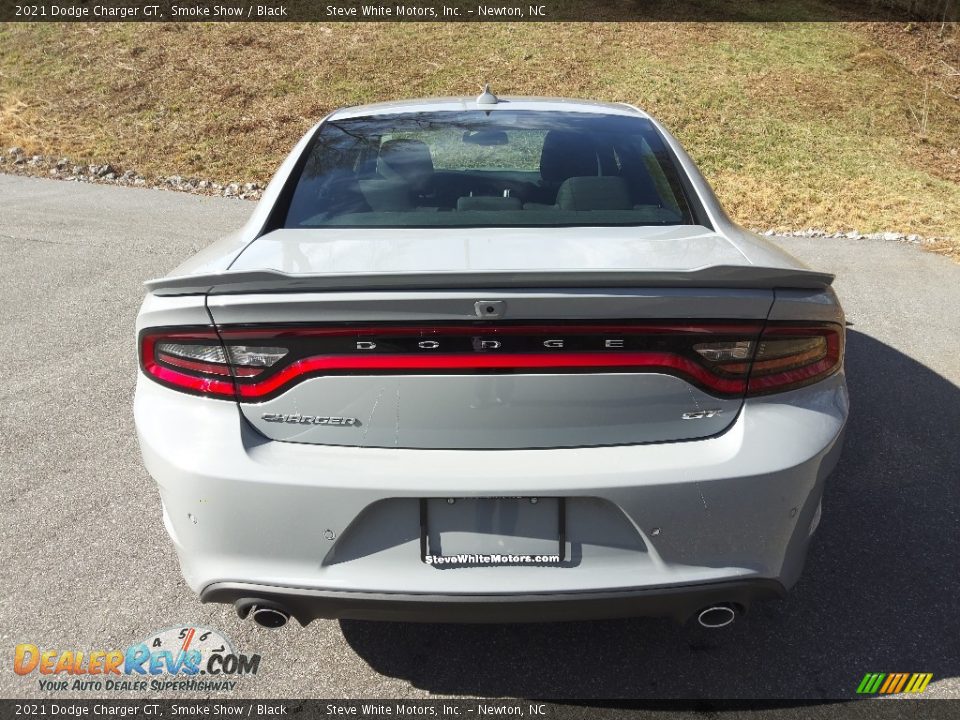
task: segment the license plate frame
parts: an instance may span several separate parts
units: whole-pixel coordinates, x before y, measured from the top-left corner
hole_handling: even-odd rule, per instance
[[[559,557],[559,561],[546,563],[534,563],[535,567],[563,565],[567,559],[566,555],[567,533],[567,507],[566,498],[561,496],[552,497],[534,496],[473,496],[475,497],[455,498],[454,502],[493,500],[503,501],[505,500],[524,501],[537,503],[541,500],[556,500],[556,526],[557,548],[556,553]],[[432,555],[430,537],[431,530],[430,525],[430,502],[448,502],[447,498],[419,498],[420,557],[421,563],[428,564],[427,557]]]

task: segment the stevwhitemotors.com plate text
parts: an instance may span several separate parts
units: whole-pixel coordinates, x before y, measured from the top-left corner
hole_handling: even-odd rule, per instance
[[[468,566],[473,565],[508,565],[541,564],[555,564],[560,562],[559,554],[549,555],[525,555],[503,554],[458,554],[449,556],[433,555],[424,555],[424,563],[437,566],[456,565]]]

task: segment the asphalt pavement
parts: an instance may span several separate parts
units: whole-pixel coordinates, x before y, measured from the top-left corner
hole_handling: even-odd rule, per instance
[[[137,369],[133,327],[146,279],[162,275],[197,250],[241,224],[254,206],[246,201],[0,175],[0,657],[0,697],[82,697],[86,694],[40,692],[36,674],[18,677],[9,661],[18,642],[63,650],[120,649],[165,627],[197,625],[219,629],[243,652],[261,654],[259,674],[243,679],[231,697],[424,697],[439,695],[605,698],[850,698],[866,672],[932,672],[926,697],[960,697],[960,265],[911,245],[872,240],[776,239],[778,243],[816,268],[832,272],[849,320],[847,368],[853,407],[844,455],[826,491],[823,518],[802,580],[786,599],[757,605],[742,622],[714,634],[690,633],[666,620],[646,619],[542,625],[476,626],[318,622],[271,631],[238,620],[230,607],[201,605],[182,579],[161,521],[158,493],[140,461],[132,420],[132,395]]]

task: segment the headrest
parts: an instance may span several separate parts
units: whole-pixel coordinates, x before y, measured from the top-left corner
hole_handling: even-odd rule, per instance
[[[542,179],[547,183],[558,184],[571,177],[582,176],[598,176],[598,159],[595,145],[590,136],[572,131],[551,130],[545,136],[540,158],[540,171]]]
[[[386,178],[402,179],[410,183],[416,191],[422,189],[423,185],[429,181],[433,174],[434,168],[429,148],[425,142],[414,139],[400,138],[383,142],[380,148],[377,165],[377,170],[379,174]]]
[[[626,183],[622,178],[614,176],[607,176],[595,177],[573,177],[563,182],[558,190],[557,203],[561,210],[572,210],[576,211],[593,210],[628,210],[633,208],[629,195],[629,191]]]
[[[359,186],[364,197],[374,212],[391,212],[408,210],[413,207],[410,185],[403,180],[377,179],[365,179],[359,181]]]

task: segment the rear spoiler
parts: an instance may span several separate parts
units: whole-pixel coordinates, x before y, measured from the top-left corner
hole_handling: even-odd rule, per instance
[[[762,289],[785,288],[823,290],[831,285],[835,275],[800,269],[721,265],[688,270],[614,271],[527,271],[396,273],[289,274],[275,270],[231,271],[154,279],[144,283],[150,292],[163,296],[210,294],[246,294],[250,293],[401,290],[405,291],[522,288],[599,288],[676,287]]]

